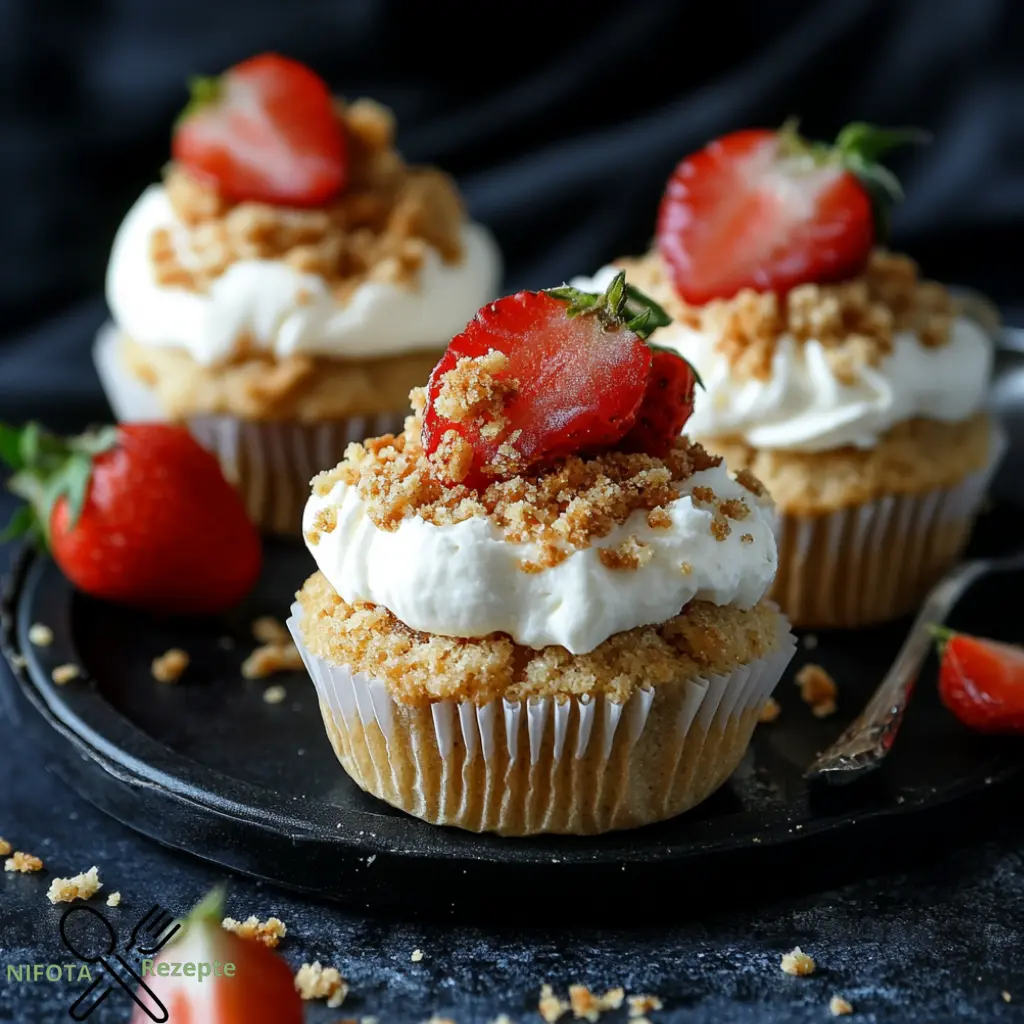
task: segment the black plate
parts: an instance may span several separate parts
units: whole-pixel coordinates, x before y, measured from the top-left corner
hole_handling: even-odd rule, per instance
[[[834,739],[880,679],[905,634],[906,623],[854,633],[818,634],[816,650],[801,649],[777,692],[784,709],[777,723],[759,728],[750,752],[726,787],[693,812],[656,827],[592,838],[501,839],[428,826],[363,794],[343,773],[326,739],[312,685],[303,673],[245,682],[238,668],[253,644],[248,625],[257,614],[285,616],[290,596],[310,569],[309,556],[298,544],[268,543],[264,577],[243,611],[223,621],[156,621],[76,594],[50,561],[23,554],[10,578],[2,608],[3,646],[9,659],[26,658],[14,688],[25,726],[41,732],[53,765],[82,795],[123,822],[163,843],[285,885],[364,903],[453,902],[486,880],[500,880],[507,895],[550,873],[571,872],[574,887],[600,878],[621,893],[655,885],[696,886],[736,864],[749,863],[762,871],[781,863],[818,841],[848,846],[854,838],[865,858],[921,836],[926,819],[943,832],[945,807],[1021,777],[1020,746],[970,733],[941,707],[934,692],[934,664],[927,669],[888,765],[871,784],[841,791],[808,790],[801,774],[815,753]],[[1016,599],[1021,579],[995,575],[975,585],[952,621],[1004,639],[1024,640]],[[796,668],[813,659],[833,672],[841,688],[841,713],[825,721],[812,718],[791,681]],[[185,648],[193,658],[187,676],[175,685],[158,684],[150,675],[150,660],[174,645]],[[980,536],[1004,538],[1019,516],[1016,507],[991,512]],[[67,661],[83,666],[88,678],[59,688],[50,681],[51,669]],[[55,633],[52,646],[34,648],[26,637],[33,622],[47,623]],[[269,706],[261,697],[268,684],[280,682],[289,691],[284,703]]]

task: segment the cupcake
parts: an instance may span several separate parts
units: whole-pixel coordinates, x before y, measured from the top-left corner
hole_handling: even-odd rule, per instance
[[[809,144],[789,125],[780,131],[742,131],[722,138],[678,164],[662,199],[655,245],[649,253],[573,282],[580,287],[600,287],[626,266],[631,279],[661,305],[674,321],[658,338],[690,359],[704,381],[688,431],[735,468],[750,470],[765,484],[778,509],[779,568],[772,593],[795,626],[854,627],[891,619],[912,611],[959,555],[1005,443],[984,407],[994,354],[991,338],[942,285],[921,279],[912,259],[878,248],[887,195],[899,188],[889,172],[870,160],[903,136],[855,124],[842,132],[833,148]]]
[[[793,636],[776,606],[764,599],[777,565],[770,507],[751,474],[730,475],[722,460],[679,434],[692,406],[694,379],[687,362],[671,351],[652,349],[645,340],[659,318],[619,276],[601,296],[562,289],[509,296],[481,309],[435,367],[426,390],[415,390],[404,431],[351,445],[342,463],[315,478],[302,526],[317,569],[298,593],[289,626],[318,692],[328,736],[345,771],[366,791],[428,822],[516,836],[545,832],[587,834],[639,826],[686,812],[725,782],[743,756],[761,709],[793,654]]]
[[[501,258],[487,229],[468,220],[454,182],[439,170],[408,166],[394,148],[394,122],[389,110],[367,99],[346,103],[332,98],[324,82],[300,63],[265,54],[240,64],[219,78],[194,82],[194,98],[175,128],[171,159],[160,184],[149,187],[127,215],[116,236],[107,274],[107,295],[113,321],[97,338],[96,363],[115,413],[120,420],[164,419],[187,424],[198,439],[218,454],[228,477],[241,489],[253,519],[270,531],[297,533],[312,474],[341,457],[349,441],[401,428],[410,388],[423,383],[449,339],[497,289]]]

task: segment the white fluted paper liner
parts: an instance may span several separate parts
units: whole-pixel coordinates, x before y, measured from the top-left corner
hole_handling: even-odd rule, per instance
[[[481,706],[469,701],[442,700],[420,708],[394,702],[383,681],[328,662],[306,649],[298,625],[302,607],[296,602],[287,623],[318,694],[326,728],[343,767],[365,791],[430,822],[510,835],[526,835],[540,832],[593,833],[638,826],[677,815],[702,801],[732,774],[748,745],[759,714],[795,652],[795,639],[780,615],[780,646],[771,654],[729,674],[678,682],[638,691],[621,705],[603,696],[494,700]]]
[[[1006,433],[994,423],[989,464],[954,486],[913,495],[894,495],[818,517],[780,514],[775,525],[780,558],[772,595],[795,626],[813,628],[856,627],[895,619],[916,609],[933,585],[947,572],[962,552],[989,485],[1007,447]]]
[[[309,423],[294,421],[255,421],[222,414],[189,418],[185,424],[200,443],[217,456],[227,479],[242,493],[250,518],[262,529],[273,533],[298,534],[312,476],[341,462],[348,443],[387,433],[400,432],[404,425],[405,411]],[[109,323],[100,330],[94,346],[94,362],[118,422],[162,421],[168,419],[153,392],[121,366],[117,355],[118,331]]]

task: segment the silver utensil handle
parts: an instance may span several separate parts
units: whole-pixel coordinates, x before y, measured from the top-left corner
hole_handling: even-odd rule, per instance
[[[846,784],[859,779],[879,766],[891,748],[922,665],[934,643],[929,628],[931,624],[943,622],[964,592],[976,579],[992,570],[1024,567],[1024,554],[1004,560],[981,560],[966,563],[936,586],[923,605],[895,661],[862,712],[834,743],[817,757],[805,773],[805,778],[822,780],[832,784]]]

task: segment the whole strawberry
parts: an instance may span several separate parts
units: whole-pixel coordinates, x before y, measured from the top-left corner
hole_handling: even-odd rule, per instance
[[[239,202],[248,200],[297,207],[314,206],[325,202],[345,188],[348,174],[346,138],[327,85],[319,76],[299,62],[272,53],[248,59],[216,78],[198,78],[192,82],[192,100],[176,125],[172,146],[173,158],[196,178],[214,188],[223,198]]]
[[[783,294],[798,284],[834,282],[858,275],[884,230],[887,208],[902,195],[897,178],[877,161],[885,152],[903,143],[923,140],[925,134],[912,130],[887,130],[856,122],[844,128],[832,146],[809,142],[799,135],[793,122],[778,130],[742,130],[723,136],[679,163],[667,185],[658,216],[657,245],[680,296],[689,303],[702,304],[717,298],[728,299],[744,288]]]
[[[628,437],[627,450],[662,455],[679,433],[692,410],[694,373],[684,359],[674,352],[659,349],[656,356],[646,340],[656,328],[671,322],[661,307],[627,283],[621,272],[601,295],[562,286],[542,292],[520,292],[488,304],[479,311],[463,333],[453,338],[428,381],[422,438],[428,457],[446,448],[453,436],[470,449],[472,460],[456,459],[461,474],[454,478],[445,468],[438,473],[446,482],[480,490],[495,480],[550,466],[561,457],[609,450]],[[467,416],[445,398],[452,380],[467,363],[482,360],[500,367],[488,374],[488,388],[501,397],[501,409],[488,408],[486,417]],[[465,386],[480,392],[479,381]],[[635,435],[630,436],[642,413],[642,421]]]
[[[107,428],[78,437],[58,438],[31,424],[20,431],[0,424],[0,457],[15,470],[7,487],[27,501],[7,531],[12,534],[28,534],[45,544],[68,579],[79,589],[96,597],[160,613],[203,614],[219,612],[239,602],[255,584],[261,569],[261,542],[236,491],[225,479],[216,458],[200,446],[185,429],[163,424],[134,424]]]
[[[256,939],[241,937],[223,928],[223,890],[215,889],[189,914],[180,930],[155,959],[141,962],[142,987],[130,1024],[146,1024],[157,1018],[176,1024],[302,1024],[304,1015],[302,1001],[294,985],[292,973],[285,961]],[[164,1016],[153,1003],[153,996],[166,1011]]]

